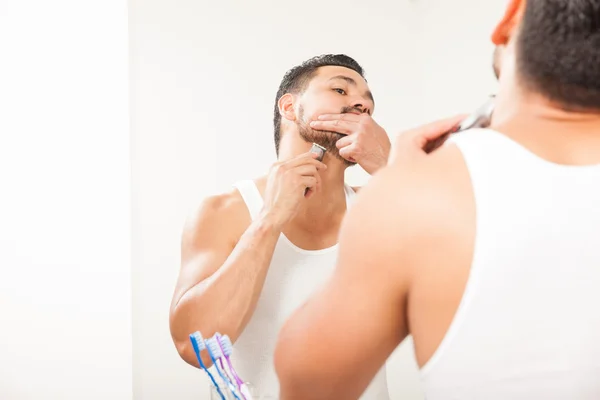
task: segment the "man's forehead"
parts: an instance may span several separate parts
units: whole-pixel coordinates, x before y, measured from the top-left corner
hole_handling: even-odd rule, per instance
[[[359,73],[349,68],[344,67],[340,66],[323,66],[318,69],[315,77],[320,81],[328,81],[334,79],[348,79],[354,81],[358,85],[363,86],[368,88],[366,81]]]

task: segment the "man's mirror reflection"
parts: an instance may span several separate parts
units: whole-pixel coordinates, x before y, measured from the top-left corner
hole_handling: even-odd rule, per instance
[[[185,362],[205,372],[214,398],[303,400],[318,399],[391,400],[388,359],[410,335],[422,390],[427,399],[600,399],[600,314],[595,310],[600,302],[600,55],[600,2],[593,0],[509,0],[490,37],[494,47],[490,71],[499,80],[488,120],[452,135],[473,109],[396,133],[377,122],[378,93],[371,89],[362,61],[343,53],[319,54],[283,71],[270,116],[276,161],[259,176],[249,176],[232,183],[232,190],[206,197],[187,220],[181,239],[181,263],[170,309],[170,330],[177,352]],[[347,169],[360,167],[371,177],[361,186],[347,184]]]

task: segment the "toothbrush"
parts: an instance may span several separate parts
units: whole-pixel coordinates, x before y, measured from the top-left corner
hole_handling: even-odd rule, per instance
[[[227,347],[226,342],[223,336],[218,333],[214,335],[223,355],[220,360],[223,368],[223,358],[227,363],[227,370],[228,374],[232,381],[235,381],[239,389],[241,389],[241,384],[245,383],[239,378],[239,377],[235,371],[227,353],[226,354],[225,348]],[[225,335],[225,336],[231,345],[229,337]],[[228,349],[232,350],[232,345]],[[233,353],[230,350],[229,354]]]
[[[200,332],[196,331],[195,333],[190,334],[190,340],[192,344],[195,353],[200,366],[208,375],[213,384],[217,391],[217,392],[222,400],[226,400],[225,396],[224,396],[215,380],[213,376],[206,367],[203,362],[200,354],[202,350],[207,349],[202,336]]]
[[[213,363],[217,370],[222,380],[228,385],[230,390],[237,400],[241,400],[238,395],[235,387],[228,377],[225,376],[221,370],[222,368],[224,371],[223,365],[221,359],[224,356],[218,343],[215,335],[211,338],[205,340],[206,347]],[[221,361],[221,367],[218,366],[217,360]]]
[[[248,388],[243,381],[239,376],[235,370],[230,359],[233,351],[233,347],[232,343],[230,339],[227,335],[222,336],[218,335],[217,339],[225,359],[229,367],[229,369],[240,391],[246,400],[253,400]]]
[[[231,372],[228,366],[223,361],[225,357],[223,353],[223,349],[220,345],[219,340],[220,334],[217,333],[213,339],[219,345],[219,349],[215,348],[213,353],[218,361],[222,371],[224,372],[228,380],[231,384],[234,384],[235,378]],[[239,385],[237,385],[237,386],[239,390]]]

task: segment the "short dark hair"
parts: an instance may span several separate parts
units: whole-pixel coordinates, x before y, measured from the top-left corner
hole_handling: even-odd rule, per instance
[[[343,54],[323,54],[309,59],[287,71],[284,76],[281,82],[275,99],[273,123],[274,123],[274,141],[277,154],[279,154],[279,147],[281,136],[281,116],[279,112],[278,102],[281,97],[288,93],[300,93],[304,90],[319,68],[326,66],[338,66],[348,68],[355,71],[364,78],[364,69],[352,58]]]
[[[589,112],[600,112],[600,0],[527,0],[522,23],[517,39],[517,65],[519,78],[524,87],[545,97],[561,106],[566,110]]]

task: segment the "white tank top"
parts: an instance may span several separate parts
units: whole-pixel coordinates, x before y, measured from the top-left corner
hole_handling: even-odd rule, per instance
[[[453,140],[462,152],[472,180],[476,206],[476,240],[470,275],[462,301],[443,341],[431,359],[420,371],[427,400],[453,399],[518,400],[525,399],[600,400],[600,166],[564,166],[545,161],[509,138],[495,131],[479,129],[458,134]]]
[[[242,379],[252,384],[259,394],[259,398],[272,399],[278,398],[279,386],[273,363],[275,346],[279,332],[288,317],[308,299],[318,286],[323,285],[333,272],[335,266],[338,248],[337,244],[326,249],[310,251],[299,248],[281,234],[276,246],[264,285],[253,316],[241,335],[235,343],[232,361],[236,370]],[[242,196],[249,210],[252,219],[256,218],[263,205],[263,198],[252,180],[238,182],[234,185]],[[385,367],[378,374],[361,400],[387,400],[388,394]],[[352,188],[345,184],[346,202],[348,209],[355,194]]]

